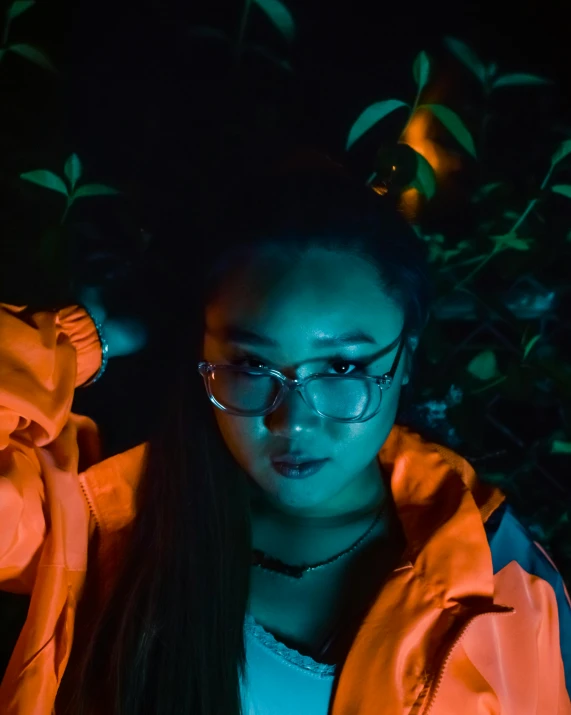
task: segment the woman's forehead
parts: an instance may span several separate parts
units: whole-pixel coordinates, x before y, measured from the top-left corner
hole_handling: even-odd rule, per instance
[[[320,337],[331,337],[342,333],[359,331],[370,334],[383,345],[394,331],[396,337],[402,326],[402,310],[381,287],[375,271],[369,265],[347,259],[343,261],[309,261],[288,271],[270,270],[261,272],[251,269],[236,275],[208,308],[206,314],[207,331],[213,335],[230,335],[229,327],[259,333],[278,344],[294,338],[305,343],[313,342]]]
[[[358,285],[365,285],[377,292],[382,292],[377,268],[364,258],[358,255],[320,248],[314,248],[301,254],[283,255],[269,249],[255,254],[236,264],[227,272],[216,293],[232,302],[238,297],[242,299],[246,295],[252,295],[256,300],[267,299],[304,288],[315,293],[325,295],[347,289],[349,293]]]

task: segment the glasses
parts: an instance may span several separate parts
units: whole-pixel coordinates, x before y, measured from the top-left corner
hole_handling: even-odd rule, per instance
[[[239,416],[264,416],[278,408],[285,398],[289,390],[298,391],[307,406],[319,415],[337,421],[350,423],[367,421],[377,414],[382,402],[382,393],[392,385],[405,342],[404,329],[398,339],[400,344],[390,371],[381,376],[312,374],[301,380],[289,379],[277,370],[266,368],[251,368],[242,366],[224,365],[202,362],[198,363],[198,372],[202,375],[208,397],[215,406],[225,412]],[[380,352],[382,353],[394,348],[394,343]],[[373,362],[379,355],[374,355],[367,362]]]

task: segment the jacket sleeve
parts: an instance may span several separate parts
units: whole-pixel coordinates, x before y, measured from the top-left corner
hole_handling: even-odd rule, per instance
[[[31,712],[38,715],[51,713],[51,702],[67,661],[73,633],[73,617],[82,586],[87,556],[86,545],[90,526],[88,509],[77,478],[79,459],[91,464],[100,458],[100,444],[96,424],[88,418],[71,413],[75,388],[87,382],[101,366],[101,351],[95,325],[84,308],[74,305],[58,311],[32,311],[25,307],[0,303],[0,591],[31,596],[25,623],[0,686],[0,712],[7,715]]]
[[[571,701],[571,600],[568,589],[558,568],[542,546],[534,540],[535,557],[541,566],[536,567],[544,579],[550,583],[554,591],[557,603],[561,652],[568,695]]]
[[[29,592],[31,583],[26,574],[26,560],[36,553],[43,539],[45,526],[42,510],[44,495],[43,485],[38,481],[40,467],[36,448],[52,443],[62,431],[69,417],[75,388],[87,381],[100,368],[101,356],[96,329],[87,312],[79,306],[72,306],[56,312],[48,311],[31,313],[24,307],[0,303],[0,525],[0,589],[18,592]],[[10,583],[19,570],[21,587]]]
[[[510,505],[506,505],[499,523],[486,530],[489,538],[494,570],[494,574],[500,571],[514,559],[526,572],[548,583],[552,587],[556,601],[559,631],[559,639],[567,692],[571,700],[571,600],[568,589],[558,568],[542,546],[534,538],[529,529],[525,527]]]

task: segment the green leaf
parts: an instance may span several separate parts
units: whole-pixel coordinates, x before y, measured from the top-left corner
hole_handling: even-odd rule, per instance
[[[560,440],[554,440],[551,445],[551,453],[556,454],[571,454],[571,442],[568,442]]]
[[[369,177],[366,182],[367,185],[371,185],[377,176],[378,174],[379,173],[375,170]]]
[[[279,0],[253,0],[258,6],[268,17],[288,42],[292,42],[295,35],[295,23],[292,15],[287,7]]]
[[[35,4],[35,0],[15,0],[11,6],[8,11],[8,17],[10,20],[15,18],[25,12],[29,9]]]
[[[88,184],[81,187],[72,195],[71,199],[74,200],[78,198],[109,195],[116,195],[122,193],[118,190],[108,186],[100,184]]]
[[[475,377],[483,381],[489,380],[494,378],[501,374],[498,369],[496,357],[492,350],[484,350],[474,357],[467,366],[467,371]]]
[[[64,169],[64,173],[66,177],[70,183],[72,192],[74,189],[77,182],[82,174],[82,167],[81,162],[77,154],[73,153],[67,160]]]
[[[551,190],[556,193],[560,194],[569,198],[571,198],[571,185],[555,185],[551,187]]]
[[[471,135],[458,115],[452,110],[445,106],[436,104],[421,105],[419,108],[429,109],[444,125],[460,144],[476,159],[476,151],[473,139]]]
[[[496,189],[503,185],[502,182],[492,182],[482,186],[479,190],[480,195],[487,195]]]
[[[462,41],[456,38],[448,36],[444,38],[444,43],[449,50],[469,69],[473,72],[480,81],[484,84],[486,80],[486,68],[472,49]]]
[[[512,74],[508,75],[505,75],[498,78],[492,84],[491,89],[508,86],[521,86],[553,84],[553,80],[530,74]]]
[[[16,44],[14,45],[10,45],[7,49],[20,55],[32,62],[50,71],[56,72],[56,69],[44,52],[33,46],[26,44]]]
[[[488,81],[493,78],[496,74],[498,69],[498,67],[496,63],[492,63],[485,68],[486,76],[486,77]]]
[[[535,243],[535,239],[529,238],[521,238],[512,233],[506,233],[508,234],[494,236],[490,236],[490,238],[496,245],[496,249],[499,250],[505,248],[512,248],[516,250],[525,251],[529,250],[531,245]]]
[[[524,349],[523,359],[524,361],[536,343],[541,337],[542,336],[538,334],[532,338]]]
[[[484,198],[500,187],[504,185],[502,182],[491,182],[480,187],[474,194],[471,199],[472,202],[477,202]]]
[[[434,196],[436,189],[436,184],[434,170],[426,158],[419,153],[415,151],[417,158],[417,173],[411,185],[425,195],[429,201]]]
[[[403,107],[409,107],[409,105],[399,100],[394,99],[390,99],[375,103],[366,108],[357,119],[352,126],[347,140],[346,151],[366,132],[380,120],[397,109]]]
[[[425,51],[421,51],[416,58],[413,65],[413,75],[418,88],[418,93],[419,95],[428,82],[430,71],[430,61]]]
[[[554,154],[552,158],[552,166],[554,166],[562,160],[571,153],[571,139],[563,141]]]
[[[20,174],[21,179],[40,185],[68,196],[68,190],[63,180],[54,173],[47,170],[35,170],[27,173]]]

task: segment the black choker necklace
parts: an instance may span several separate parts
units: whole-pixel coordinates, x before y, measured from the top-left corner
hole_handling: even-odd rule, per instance
[[[387,500],[373,522],[363,535],[353,544],[347,549],[325,561],[314,565],[306,566],[295,566],[286,564],[280,560],[272,557],[257,549],[252,550],[252,565],[256,567],[292,578],[296,579],[300,579],[308,572],[323,568],[333,563],[356,550],[372,531],[379,522],[388,505]]]

